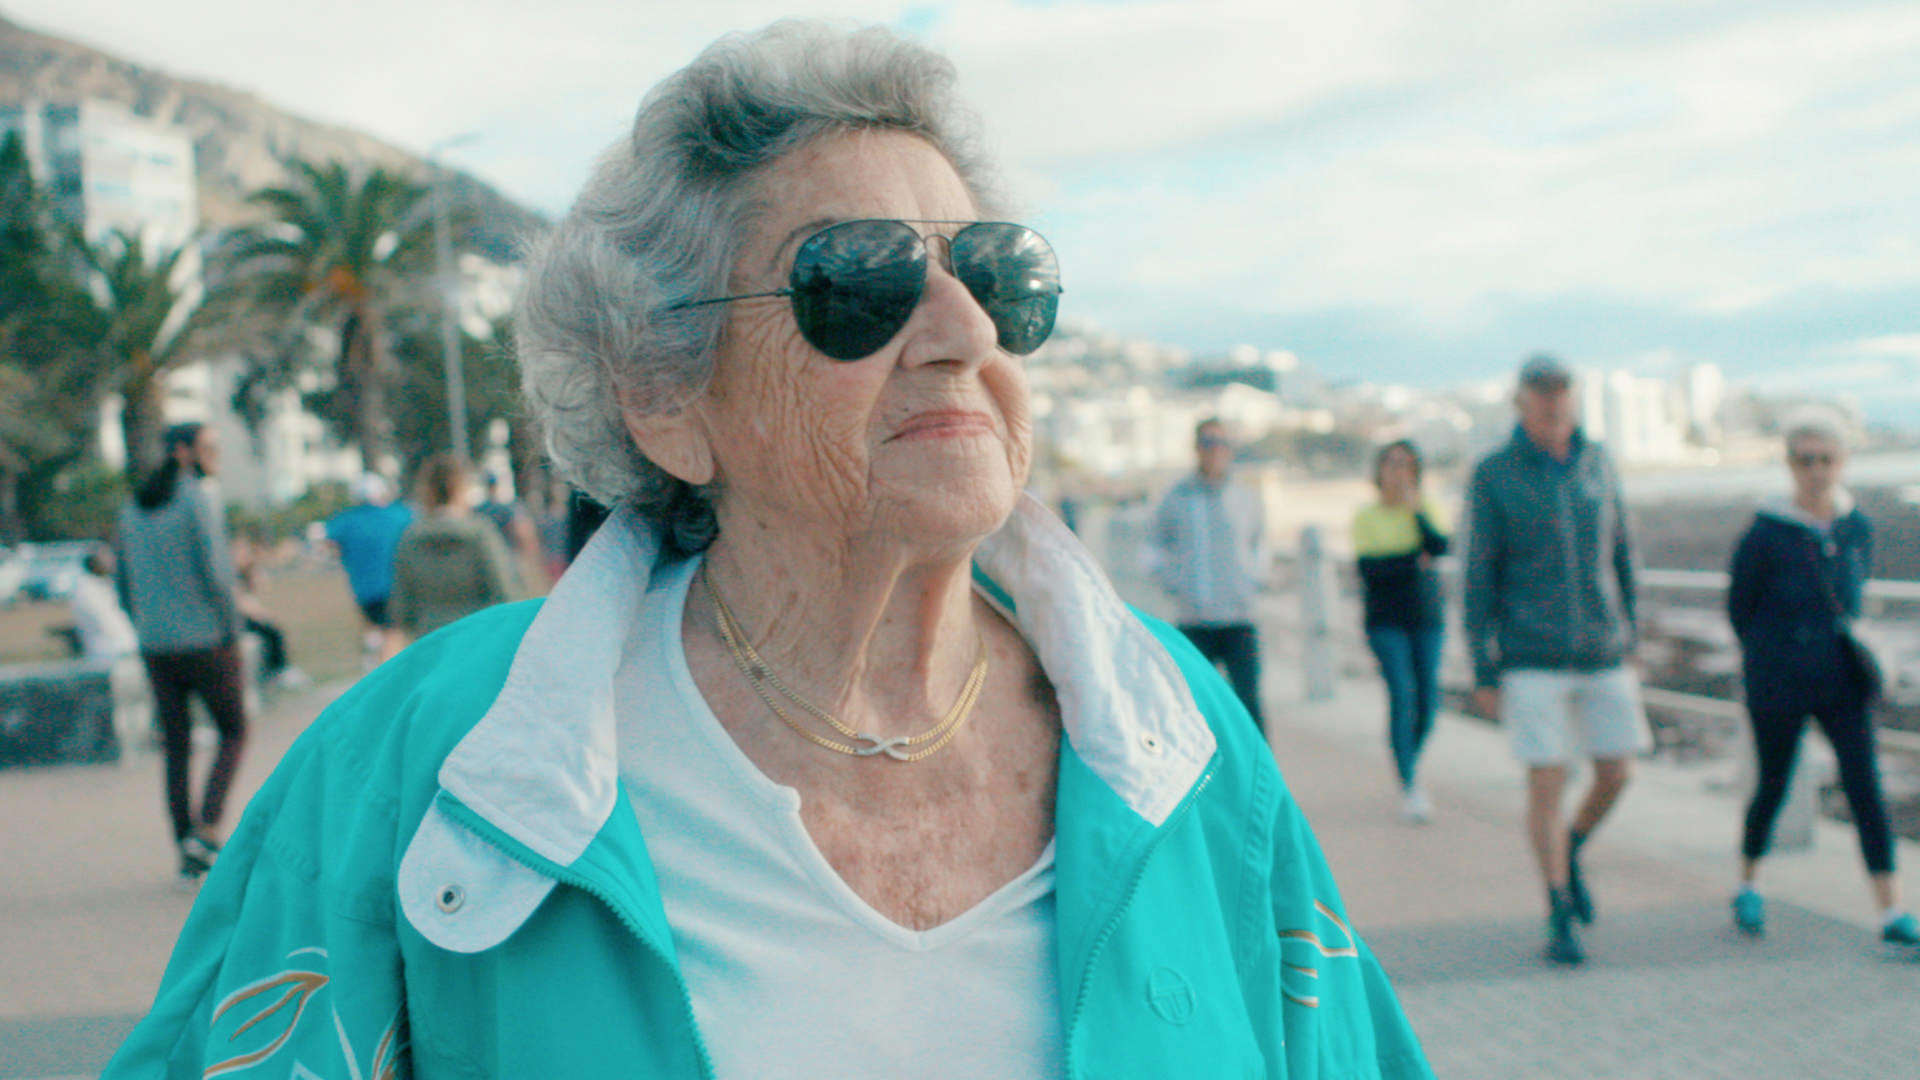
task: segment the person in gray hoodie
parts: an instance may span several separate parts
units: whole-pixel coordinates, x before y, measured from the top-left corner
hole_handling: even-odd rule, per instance
[[[211,865],[220,845],[218,830],[228,793],[244,747],[247,722],[239,642],[241,619],[222,509],[216,492],[207,490],[219,467],[220,447],[214,430],[194,422],[170,426],[163,436],[165,458],[118,515],[118,583],[122,601],[134,625],[153,690],[164,752],[167,801],[184,885],[196,884]],[[189,699],[200,697],[219,731],[219,746],[195,815],[190,789],[191,719]]]
[[[1511,440],[1478,463],[1468,486],[1468,543],[1464,595],[1465,633],[1475,669],[1475,706],[1482,714],[1500,719],[1528,776],[1527,832],[1549,897],[1549,958],[1570,965],[1585,960],[1578,925],[1593,921],[1594,905],[1579,868],[1580,849],[1615,803],[1628,782],[1632,757],[1651,746],[1635,673],[1628,663],[1636,642],[1634,572],[1630,535],[1615,465],[1599,445],[1586,439],[1576,420],[1572,373],[1558,360],[1542,354],[1521,367],[1516,403],[1520,423]],[[1593,781],[1569,826],[1562,808],[1569,767],[1578,756],[1593,760]]]

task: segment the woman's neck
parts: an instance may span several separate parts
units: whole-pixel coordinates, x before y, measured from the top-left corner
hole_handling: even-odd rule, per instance
[[[850,727],[884,737],[922,732],[944,715],[960,692],[981,649],[977,605],[971,586],[971,548],[921,556],[884,541],[814,544],[798,539],[800,531],[723,527],[702,568],[754,648],[779,679],[803,699],[831,713]],[[689,600],[690,627],[718,638],[718,620],[704,589],[694,589]]]

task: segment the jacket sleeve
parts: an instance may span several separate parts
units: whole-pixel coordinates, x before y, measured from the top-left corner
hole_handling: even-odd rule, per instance
[[[1871,576],[1873,564],[1873,544],[1870,520],[1856,509],[1853,514],[1857,531],[1856,549],[1852,556],[1851,564],[1848,568],[1847,582],[1841,598],[1846,615],[1850,619],[1858,618],[1862,610],[1866,582]]]
[[[1433,521],[1434,515],[1430,509],[1424,507],[1415,513],[1415,522],[1421,537],[1421,551],[1434,558],[1444,555],[1450,550],[1450,537]]]
[[[1627,621],[1631,641],[1638,641],[1637,599],[1637,579],[1631,523],[1623,488],[1610,462],[1612,511],[1615,515],[1613,562],[1624,614]]]
[[[1475,471],[1469,484],[1466,509],[1468,540],[1463,592],[1464,632],[1474,670],[1475,686],[1483,687],[1499,685],[1498,632],[1498,608],[1501,579],[1506,553],[1506,522],[1494,494],[1487,466],[1484,462]]]
[[[124,539],[126,534],[125,515],[123,510],[116,534],[114,546],[115,561],[114,584],[115,592],[121,607],[130,618],[134,617],[134,603],[130,581],[128,577],[126,553]]]
[[[360,790],[364,772],[352,761],[330,766],[311,730],[291,750],[254,799],[205,882],[185,923],[151,1009],[108,1065],[102,1080],[223,1076],[263,1064],[259,1075],[355,1076],[388,1079],[405,1074],[401,970],[393,923],[391,875],[383,859],[347,856],[339,837],[364,833],[391,800],[370,799]],[[375,836],[391,826],[372,827]]]
[[[1287,1068],[1271,1072],[1291,1079],[1331,1077],[1327,1063],[1346,1062],[1349,1070],[1336,1075],[1362,1080],[1432,1080],[1433,1072],[1380,964],[1352,927],[1321,850],[1296,802],[1283,790],[1273,827],[1271,883],[1281,1024],[1281,1051]]]
[[[195,485],[190,490],[197,527],[194,531],[197,569],[207,596],[228,632],[229,639],[238,636],[242,621],[238,606],[237,585],[222,509]]]
[[[1156,507],[1148,529],[1147,541],[1142,547],[1144,565],[1142,569],[1163,589],[1169,592],[1177,592],[1178,567],[1176,549],[1177,537],[1175,492],[1167,492]]]
[[[418,590],[411,546],[404,533],[397,546],[393,563],[393,572],[387,608],[388,626],[411,635],[415,634],[418,603],[415,595]]]
[[[1749,640],[1761,602],[1764,579],[1763,551],[1757,528],[1750,526],[1738,543],[1731,562],[1727,602],[1729,621],[1737,637],[1744,643]]]
[[[506,602],[514,598],[518,576],[513,568],[511,556],[497,530],[483,524],[483,528],[478,531],[482,576],[483,607]]]

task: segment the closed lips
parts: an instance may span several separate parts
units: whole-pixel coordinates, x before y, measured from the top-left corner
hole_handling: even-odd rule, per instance
[[[986,413],[957,410],[941,410],[920,413],[910,418],[895,431],[891,438],[992,433],[993,429],[992,419]]]

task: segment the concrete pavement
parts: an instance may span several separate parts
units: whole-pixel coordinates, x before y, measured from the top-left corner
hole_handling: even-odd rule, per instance
[[[1852,828],[1819,821],[1812,850],[1770,858],[1759,882],[1769,901],[1769,933],[1751,940],[1733,930],[1727,905],[1735,872],[1740,801],[1733,792],[1732,762],[1685,768],[1649,761],[1584,856],[1600,917],[1585,936],[1591,959],[1579,970],[1560,969],[1543,960],[1544,898],[1519,826],[1524,786],[1498,731],[1477,721],[1446,715],[1433,736],[1423,770],[1439,810],[1432,825],[1403,825],[1384,743],[1384,692],[1351,679],[1330,702],[1276,704],[1275,753],[1327,852],[1356,925],[1387,967],[1440,1077],[1525,1080],[1608,1078],[1619,1080],[1739,1080],[1920,1077],[1920,957],[1881,942]],[[1902,840],[1900,855],[1911,887],[1917,845]]]
[[[0,771],[0,915],[0,1079],[93,1077],[148,1005],[193,897],[175,884],[176,862],[162,794],[160,754],[150,746],[134,745],[114,764]],[[297,735],[343,687],[334,685],[271,697],[254,722],[228,807],[229,827]],[[212,752],[203,747],[196,754],[196,791]]]
[[[1425,771],[1440,814],[1428,827],[1401,824],[1384,746],[1382,694],[1370,681],[1349,678],[1331,701],[1307,704],[1279,684],[1295,669],[1276,661],[1268,674],[1276,754],[1328,853],[1357,926],[1386,964],[1442,1078],[1555,1078],[1907,1078],[1920,1076],[1920,962],[1879,946],[1851,830],[1822,822],[1812,851],[1774,859],[1765,880],[1773,925],[1766,940],[1748,941],[1732,932],[1726,910],[1738,814],[1728,764],[1691,768],[1646,764],[1615,817],[1587,851],[1601,917],[1588,936],[1592,960],[1580,971],[1555,970],[1540,959],[1542,900],[1518,825],[1522,783],[1498,733],[1476,722],[1445,716],[1432,742]],[[0,927],[0,1080],[92,1076],[149,1001],[191,897],[174,890],[155,753],[137,749],[118,765],[0,773]],[[313,691],[275,702],[258,722],[235,797],[250,794],[330,694]],[[1903,864],[1915,865],[1915,845],[1902,843]]]

